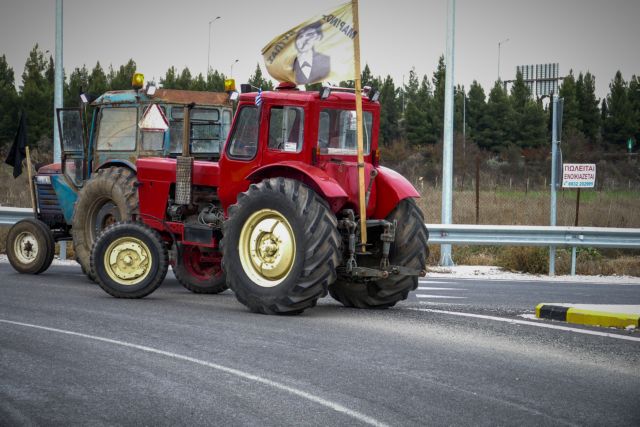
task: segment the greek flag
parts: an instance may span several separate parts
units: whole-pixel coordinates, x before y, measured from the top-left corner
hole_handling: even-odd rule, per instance
[[[262,103],[262,90],[260,89],[259,88],[258,93],[255,99],[255,104],[256,106],[260,106]]]

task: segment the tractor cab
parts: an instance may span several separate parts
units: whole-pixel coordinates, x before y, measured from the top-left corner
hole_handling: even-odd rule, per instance
[[[136,161],[141,158],[153,157],[172,158],[180,156],[185,145],[182,141],[187,134],[189,154],[200,160],[217,161],[231,126],[233,110],[229,92],[207,92],[165,89],[149,85],[143,88],[143,75],[135,74],[132,83],[133,89],[107,92],[92,101],[83,94],[81,108],[64,108],[56,111],[61,143],[61,162],[41,167],[34,179],[37,210],[37,219],[45,223],[53,232],[56,240],[72,238],[77,259],[90,275],[89,252],[94,240],[104,228],[115,222],[130,219],[138,210],[138,197],[136,189],[137,173]],[[188,115],[189,131],[184,133],[185,111]]]
[[[194,105],[190,110],[190,151],[198,159],[215,160],[219,158],[222,146],[231,126],[232,108],[227,93],[202,92],[166,89],[157,89],[152,94],[132,90],[107,92],[89,104],[93,111],[86,143],[83,122],[83,116],[81,108],[67,108],[57,110],[62,146],[62,171],[71,185],[78,188],[97,170],[111,164],[124,165],[134,170],[137,157],[175,157],[181,154],[185,105]]]
[[[355,94],[341,88],[325,88],[321,91],[300,91],[293,87],[282,85],[274,92],[253,92],[241,94],[234,124],[220,161],[221,174],[230,178],[224,180],[228,184],[219,189],[219,195],[224,206],[235,202],[238,192],[245,191],[250,183],[275,173],[299,178],[313,187],[329,191],[332,207],[335,212],[346,206],[356,208],[358,201]],[[363,130],[365,173],[368,185],[372,170],[378,165],[379,156],[377,143],[380,114],[380,104],[366,97],[363,101]],[[375,201],[375,186],[371,191]],[[375,203],[371,203],[372,210],[368,213],[372,214]]]

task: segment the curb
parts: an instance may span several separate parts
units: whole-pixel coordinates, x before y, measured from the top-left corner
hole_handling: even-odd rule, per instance
[[[636,328],[640,328],[640,314],[618,312],[614,310],[608,311],[604,311],[606,306],[602,306],[603,310],[593,309],[587,309],[564,304],[554,304],[543,303],[536,305],[536,318],[564,321],[569,323],[598,326],[607,327],[613,327],[623,329],[630,327]]]

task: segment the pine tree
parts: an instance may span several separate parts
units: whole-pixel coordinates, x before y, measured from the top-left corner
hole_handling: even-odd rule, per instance
[[[390,75],[388,75],[380,89],[380,134],[381,140],[384,145],[389,145],[400,136],[400,132],[398,124],[399,114],[398,102],[397,100],[395,86]]]
[[[15,82],[14,71],[8,64],[6,60],[6,55],[0,56],[0,150],[10,145],[14,138],[19,118],[19,107],[20,109],[18,94],[15,87]]]
[[[190,70],[186,67],[185,67],[180,74],[177,80],[176,81],[176,89],[187,90],[189,90],[192,84],[192,76]]]
[[[638,146],[640,143],[640,76],[633,75],[629,83],[629,92],[628,92],[632,110],[633,112],[633,122],[635,129],[634,139],[635,141],[636,150],[638,150]]]
[[[257,88],[260,88],[265,91],[269,90],[273,90],[273,83],[269,79],[265,79],[261,69],[259,63],[257,63],[256,68],[253,75],[250,76],[248,83]]]
[[[498,80],[490,92],[485,112],[480,121],[479,127],[479,131],[475,139],[478,145],[482,148],[490,150],[494,152],[500,152],[505,150],[512,144],[513,130],[512,122],[513,114],[512,106],[506,91],[502,86],[502,82]]]
[[[582,126],[579,117],[579,107],[576,89],[576,82],[571,69],[569,73],[564,79],[559,91],[559,95],[563,100],[563,111],[562,128],[563,134],[569,134],[577,132]]]
[[[37,43],[29,54],[22,77],[21,95],[22,103],[24,110],[27,115],[27,135],[28,144],[34,145],[42,138],[52,138],[53,104],[53,88],[47,74],[51,64],[51,60],[47,62]]]
[[[207,80],[207,91],[221,92],[225,91],[224,90],[224,83],[226,78],[225,75],[216,70],[209,73]]]
[[[595,78],[589,71],[583,76],[580,72],[576,85],[577,96],[579,107],[579,120],[581,124],[581,131],[591,143],[596,143],[599,136],[601,123],[600,112],[598,106],[599,102],[595,94]]]
[[[437,68],[433,75],[432,79],[433,87],[433,104],[431,110],[432,116],[432,130],[437,140],[441,140],[443,133],[444,112],[446,75],[446,68],[444,60],[444,56],[440,55]]]
[[[512,86],[510,99],[512,107],[511,132],[510,139],[519,147],[524,148],[537,147],[544,143],[546,132],[546,117],[544,111],[540,105],[532,99],[530,89],[525,83],[523,79],[522,73],[518,71],[516,75],[516,80]]]
[[[423,126],[425,118],[423,113],[419,107],[419,101],[418,94],[420,83],[414,68],[409,73],[408,83],[404,87],[406,98],[404,121],[404,133],[409,143],[416,146],[424,143]]]
[[[160,84],[161,84],[163,88],[170,89],[176,89],[177,87],[177,71],[175,67],[171,66],[166,72],[164,78],[160,78]]]
[[[480,84],[475,79],[469,89],[466,113],[466,118],[469,135],[474,140],[480,131],[480,125],[482,118],[485,114],[486,104],[485,100],[486,98],[484,91]]]
[[[365,64],[365,66],[361,74],[361,86],[363,87],[368,86],[372,86],[373,84],[373,76],[370,69],[368,64]]]
[[[609,86],[611,91],[607,97],[607,103],[608,111],[603,126],[604,127],[603,136],[606,143],[626,149],[627,140],[635,134],[634,118],[631,104],[628,94],[628,86],[626,82],[623,78],[620,71],[618,71]]]
[[[136,71],[136,64],[134,60],[130,58],[127,64],[120,66],[117,72],[110,66],[109,81],[110,90],[126,90],[132,88],[132,78]]]
[[[433,126],[433,116],[431,112],[433,101],[432,89],[428,77],[423,75],[422,81],[418,84],[418,78],[413,69],[409,76],[409,81],[406,87],[407,101],[405,112],[405,131],[408,142],[413,145],[417,146],[436,143],[438,139]]]
[[[199,73],[191,82],[189,89],[189,90],[200,91],[206,91],[207,89],[207,83],[202,73]]]
[[[77,107],[81,101],[79,97],[81,93],[88,90],[89,82],[89,76],[88,71],[84,65],[82,68],[75,68],[71,74],[68,83],[65,84],[64,97],[64,107]]]
[[[107,77],[99,61],[98,61],[93,69],[89,78],[89,84],[87,90],[91,95],[99,96],[108,91],[108,84]]]

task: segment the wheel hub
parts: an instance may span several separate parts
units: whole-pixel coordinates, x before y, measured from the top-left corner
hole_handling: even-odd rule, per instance
[[[152,259],[150,256],[150,250],[144,242],[136,238],[130,237],[124,237],[116,240],[110,244],[104,256],[104,266],[109,277],[116,282],[123,285],[134,285],[139,283],[147,277],[151,270],[152,264]]]
[[[21,263],[26,264],[33,262],[36,258],[39,250],[39,246],[36,237],[31,233],[26,231],[19,234],[15,240],[14,247],[14,251],[17,257]]]
[[[242,228],[239,247],[240,259],[244,270],[255,283],[263,287],[272,287],[282,282],[292,269],[295,259],[295,238],[290,224],[281,213],[270,209],[263,209],[252,214],[247,220]]]

